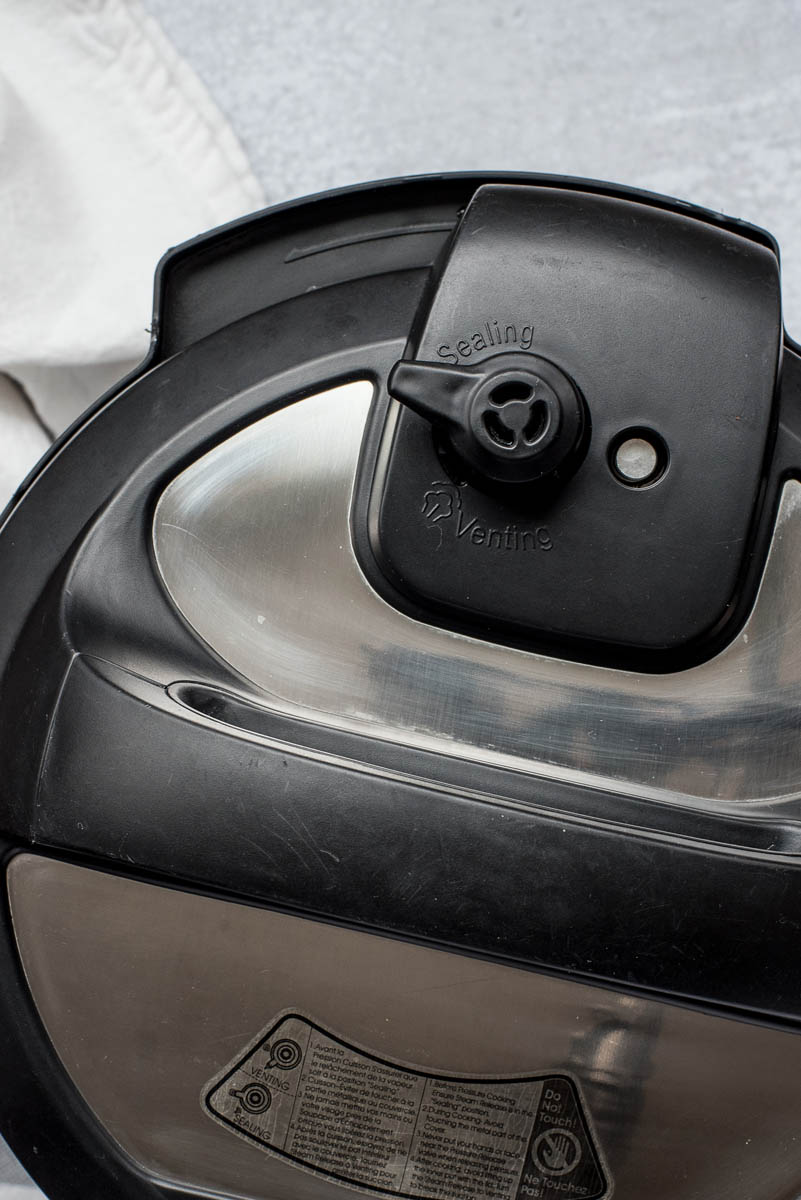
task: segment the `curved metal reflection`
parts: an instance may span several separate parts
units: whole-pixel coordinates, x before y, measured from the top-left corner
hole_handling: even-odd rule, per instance
[[[462,955],[373,933],[147,883],[29,854],[19,854],[9,864],[8,887],[15,936],[33,1002],[68,1075],[99,1122],[143,1171],[161,1182],[202,1196],[275,1200],[340,1200],[357,1195],[257,1149],[210,1120],[200,1103],[201,1089],[276,1013],[304,1011],[387,1059],[401,1059],[436,1073],[500,1076],[549,1071],[572,1074],[582,1091],[618,1200],[787,1200],[798,1196],[801,1168],[798,1110],[801,1039],[789,1030],[742,1021]],[[580,1191],[547,1191],[552,1200],[580,1200]]]
[[[181,473],[166,489],[157,507],[153,533],[158,566],[172,598],[191,626],[221,657],[261,690],[265,707],[331,725],[474,760],[504,762],[531,773],[578,779],[660,798],[738,802],[787,799],[801,793],[801,485],[791,480],[784,488],[769,558],[753,612],[740,635],[720,655],[696,667],[667,675],[642,675],[550,658],[484,642],[417,621],[392,608],[373,591],[360,570],[350,540],[349,511],[361,442],[373,385],[357,381],[289,405],[228,439]]]

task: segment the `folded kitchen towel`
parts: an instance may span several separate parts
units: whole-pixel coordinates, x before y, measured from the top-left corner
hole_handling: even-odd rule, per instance
[[[23,478],[33,467],[49,446],[51,438],[37,418],[27,399],[10,377],[0,374],[0,512]],[[0,1200],[4,1199],[0,1193]]]
[[[263,205],[263,193],[235,136],[204,87],[137,0],[0,0],[0,370],[15,381],[18,388],[0,387],[0,510],[9,496],[9,481],[18,481],[44,446],[46,430],[56,434],[143,357],[148,345],[154,268],[162,254],[172,245]],[[24,393],[40,419],[26,411]]]

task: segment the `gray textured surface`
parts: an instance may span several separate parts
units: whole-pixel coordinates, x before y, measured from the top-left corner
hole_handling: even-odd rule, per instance
[[[266,0],[144,0],[211,91],[240,136],[271,203],[333,186],[399,174],[479,168],[535,170],[597,177],[675,195],[763,225],[777,235],[783,251],[786,320],[790,331],[801,337],[801,136],[801,0],[639,0],[492,3],[485,0],[404,0],[302,0],[293,4]]]

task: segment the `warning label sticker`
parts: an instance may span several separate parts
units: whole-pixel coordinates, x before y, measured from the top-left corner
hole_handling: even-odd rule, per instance
[[[302,1016],[285,1013],[205,1088],[202,1099],[206,1112],[240,1136],[304,1168],[360,1190],[420,1200],[520,1200],[545,1197],[599,1200],[609,1194],[609,1186],[591,1136],[576,1084],[564,1075],[501,1078],[437,1076],[379,1058],[351,1045]]]

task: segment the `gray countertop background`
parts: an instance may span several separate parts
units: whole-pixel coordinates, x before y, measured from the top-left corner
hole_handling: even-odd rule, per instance
[[[484,169],[526,170],[594,177],[674,195],[762,225],[777,235],[783,254],[786,322],[790,332],[801,337],[801,136],[801,0],[631,0],[565,0],[561,3],[505,3],[500,0],[404,0],[298,0],[293,4],[265,0],[143,0],[203,81],[240,137],[270,203],[368,179],[427,172]],[[0,1200],[33,1200],[35,1192],[17,1162],[0,1146]]]
[[[206,84],[241,139],[270,204],[331,187],[384,177],[454,170],[524,170],[592,177],[666,193],[764,226],[778,238],[783,254],[786,322],[801,338],[801,132],[801,2],[797,0],[563,0],[559,3],[470,0],[302,0],[293,4],[252,0],[144,0],[147,7]]]

